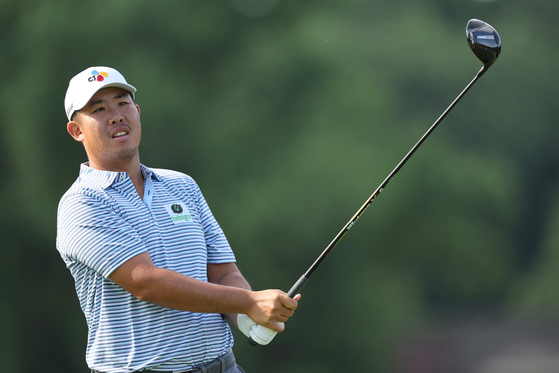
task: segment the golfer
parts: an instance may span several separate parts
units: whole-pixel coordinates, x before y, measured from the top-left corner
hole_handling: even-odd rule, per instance
[[[233,337],[226,319],[248,336],[252,336],[257,323],[278,333],[284,329],[283,323],[294,314],[300,295],[292,299],[280,290],[253,291],[236,266],[235,257],[223,232],[211,212],[198,186],[192,178],[180,172],[151,168],[141,164],[138,150],[141,137],[140,108],[135,103],[135,90],[116,69],[100,66],[86,69],[71,79],[65,98],[68,133],[84,146],[89,161],[82,164],[78,178],[60,200],[57,221],[57,248],[75,280],[76,291],[88,326],[86,361],[92,372],[116,373],[127,372],[193,372],[230,373],[245,372],[236,364],[232,349]],[[267,344],[276,333],[258,337],[261,344]],[[162,123],[161,131],[168,131]]]

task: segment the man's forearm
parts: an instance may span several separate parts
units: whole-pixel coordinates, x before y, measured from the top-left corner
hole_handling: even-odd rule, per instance
[[[244,277],[240,272],[235,265],[225,264],[223,265],[208,265],[208,271],[209,281],[215,281],[217,284],[226,286],[235,287],[247,290],[252,290],[249,284]],[[237,322],[237,313],[222,313],[222,315],[234,325],[238,327]],[[220,271],[226,273],[220,273],[216,279],[216,272],[219,273]]]
[[[225,287],[219,284],[207,283],[173,271],[156,267],[147,268],[141,274],[137,273],[137,278],[140,285],[132,294],[141,300],[153,303],[163,307],[193,312],[212,313],[247,313],[253,303],[250,297],[250,292],[240,287]]]

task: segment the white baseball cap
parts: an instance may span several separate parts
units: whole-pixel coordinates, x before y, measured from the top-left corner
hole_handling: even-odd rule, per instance
[[[65,98],[65,108],[68,119],[70,121],[74,112],[81,109],[86,105],[96,92],[103,88],[112,87],[117,87],[129,91],[134,99],[134,95],[136,88],[128,84],[123,76],[116,70],[112,68],[103,66],[97,66],[88,68],[73,77],[70,81]]]

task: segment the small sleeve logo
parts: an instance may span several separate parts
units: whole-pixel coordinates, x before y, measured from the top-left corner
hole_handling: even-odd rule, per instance
[[[192,221],[192,217],[185,203],[179,202],[180,203],[175,203],[164,206],[174,224],[181,224],[188,223]]]

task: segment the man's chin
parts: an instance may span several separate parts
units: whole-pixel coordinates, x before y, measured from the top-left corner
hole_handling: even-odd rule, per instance
[[[136,156],[139,150],[135,149],[129,149],[127,150],[123,150],[116,152],[111,155],[111,159],[114,161],[121,163],[122,162],[128,162],[133,160]]]

